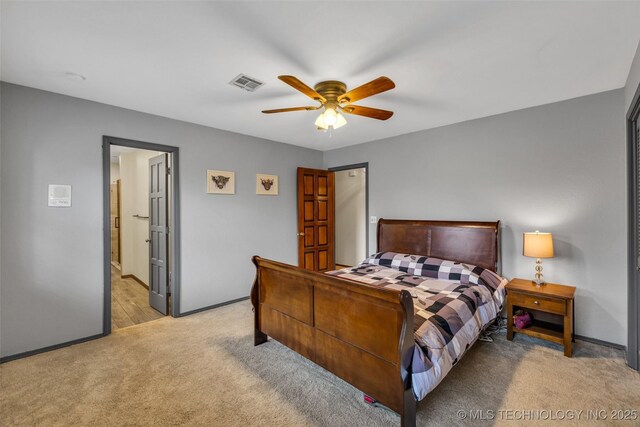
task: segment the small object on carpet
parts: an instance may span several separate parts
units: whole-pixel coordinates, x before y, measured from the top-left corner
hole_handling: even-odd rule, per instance
[[[377,408],[381,408],[391,412],[395,414],[395,412],[394,411],[378,402],[377,400],[372,397],[365,394],[363,394],[363,399],[365,403],[369,405]]]
[[[494,341],[491,335],[495,333],[504,333],[506,330],[504,319],[501,317],[497,317],[492,323],[488,325],[486,329],[480,334],[478,340],[484,342],[494,342]]]

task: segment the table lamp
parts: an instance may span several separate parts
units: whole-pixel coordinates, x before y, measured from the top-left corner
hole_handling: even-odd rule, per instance
[[[523,256],[537,258],[535,269],[535,282],[537,287],[541,286],[545,283],[543,279],[541,258],[552,258],[554,255],[552,235],[551,233],[542,233],[538,231],[533,232],[527,232],[523,233]]]

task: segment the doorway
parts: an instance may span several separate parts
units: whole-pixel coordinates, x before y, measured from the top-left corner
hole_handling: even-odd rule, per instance
[[[640,370],[640,169],[640,85],[633,99],[627,117],[627,143],[628,169],[629,215],[628,264],[629,268],[628,285],[628,331],[627,362],[630,367],[636,370]]]
[[[175,317],[179,315],[179,221],[178,202],[179,198],[178,177],[178,148],[156,144],[105,136],[103,141],[104,247],[104,300],[103,331],[105,335],[116,329],[158,319],[170,313]]]
[[[335,260],[336,268],[343,268],[357,265],[367,257],[368,251],[368,163],[363,163],[343,166],[329,169],[335,173]]]

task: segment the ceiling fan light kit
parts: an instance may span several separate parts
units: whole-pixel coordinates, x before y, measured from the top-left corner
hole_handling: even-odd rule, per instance
[[[347,123],[346,118],[338,112],[336,112],[334,108],[326,107],[326,110],[319,116],[315,122],[316,127],[320,130],[325,131],[331,129],[337,129],[341,127]]]
[[[266,114],[295,111],[305,111],[316,110],[324,107],[324,112],[315,120],[315,125],[318,130],[323,131],[340,128],[348,122],[340,112],[372,118],[379,120],[388,120],[394,113],[390,111],[355,105],[350,103],[387,91],[394,88],[395,84],[388,78],[383,76],[347,92],[346,84],[342,82],[333,80],[320,82],[312,89],[294,76],[283,75],[278,78],[322,105],[266,110],[261,111]]]

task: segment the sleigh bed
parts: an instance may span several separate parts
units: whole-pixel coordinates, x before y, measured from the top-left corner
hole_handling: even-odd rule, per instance
[[[359,266],[322,274],[258,257],[252,258],[258,272],[250,295],[255,314],[254,342],[256,346],[265,342],[269,336],[333,373],[387,407],[400,414],[402,427],[416,426],[416,402],[439,383],[449,370],[475,341],[483,328],[500,312],[505,281],[493,272],[499,272],[499,222],[423,221],[379,219],[377,231],[378,252]],[[443,363],[436,369],[430,369],[430,363]]]

